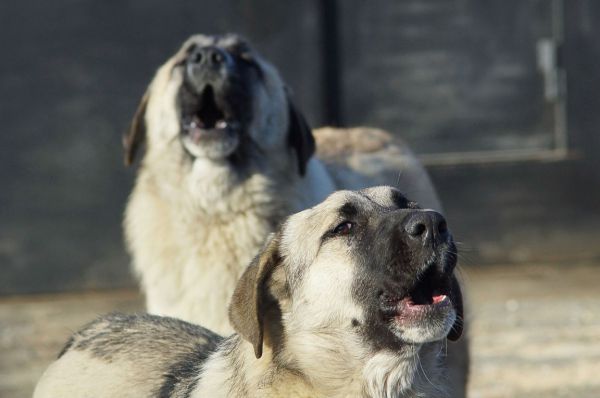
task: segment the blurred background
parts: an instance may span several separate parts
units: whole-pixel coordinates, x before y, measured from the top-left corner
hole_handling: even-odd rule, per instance
[[[0,397],[29,396],[33,385],[71,330],[99,313],[116,309],[136,311],[141,307],[122,241],[121,218],[136,170],[123,167],[121,137],[154,71],[193,33],[241,32],[262,54],[278,67],[312,125],[367,125],[385,128],[411,145],[425,163],[442,198],[451,227],[461,244],[463,271],[472,296],[473,371],[471,397],[600,396],[600,246],[600,133],[600,3],[592,0],[332,0],[289,1],[273,0],[164,1],[152,0],[57,0],[50,2],[25,0],[0,2],[0,43],[3,54],[0,64],[0,316]]]

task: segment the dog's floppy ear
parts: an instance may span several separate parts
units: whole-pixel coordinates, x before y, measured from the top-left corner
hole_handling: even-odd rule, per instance
[[[464,316],[463,306],[463,302],[461,290],[459,282],[453,274],[450,288],[451,288],[450,294],[450,298],[455,309],[456,313],[456,319],[447,337],[450,341],[457,341],[461,336],[463,332]]]
[[[256,358],[260,358],[262,354],[264,327],[263,322],[267,304],[267,281],[270,274],[281,260],[279,252],[279,235],[273,233],[268,239],[260,253],[256,256],[240,278],[235,289],[229,308],[229,318],[235,331],[253,345]]]
[[[306,172],[306,166],[310,158],[315,153],[315,141],[310,127],[302,114],[293,103],[290,98],[289,93],[287,97],[289,117],[288,136],[288,143],[296,152],[298,164],[298,171],[302,177]]]
[[[136,110],[128,130],[126,134],[123,136],[124,158],[124,162],[126,166],[130,166],[134,161],[136,154],[140,147],[144,143],[146,136],[146,129],[145,116],[149,95],[147,90],[141,100]]]

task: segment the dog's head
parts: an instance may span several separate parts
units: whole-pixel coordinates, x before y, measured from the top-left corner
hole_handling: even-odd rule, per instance
[[[175,150],[177,157],[191,160],[202,159],[218,162],[243,163],[253,156],[270,151],[280,152],[288,148],[295,153],[298,169],[301,175],[305,172],[306,163],[314,151],[314,142],[311,131],[302,115],[291,102],[286,88],[275,68],[259,56],[248,43],[238,36],[232,34],[220,36],[196,35],[191,37],[182,45],[181,49],[160,68],[144,95],[124,140],[126,164],[131,164],[142,144],[147,143],[147,156],[154,155],[164,158],[167,151],[172,155]]]
[[[340,352],[353,351],[366,355],[383,350],[401,350],[408,345],[413,346],[445,339],[456,340],[462,333],[462,297],[454,272],[457,258],[456,248],[443,216],[435,211],[421,209],[392,187],[378,187],[359,191],[338,191],[317,206],[291,216],[285,221],[279,231],[273,234],[239,281],[230,306],[230,318],[235,329],[254,346],[256,356],[261,357],[263,338],[277,350],[277,344],[286,346],[287,350],[314,345],[318,349],[327,346]]]

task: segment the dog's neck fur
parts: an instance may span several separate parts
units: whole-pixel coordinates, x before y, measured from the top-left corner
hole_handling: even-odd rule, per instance
[[[314,398],[323,397],[333,398],[338,397],[386,397],[393,398],[444,397],[448,394],[439,386],[441,374],[438,368],[423,368],[421,363],[438,364],[436,358],[440,349],[440,343],[409,347],[402,353],[381,351],[366,358],[347,358],[347,368],[337,378],[324,378],[323,373],[328,364],[322,363],[311,368],[309,373],[304,369],[298,369],[297,363],[293,357],[285,359],[286,353],[279,353],[275,358],[270,348],[264,347],[262,358],[256,359],[251,345],[237,335],[233,335],[222,343],[219,350],[213,354],[200,376],[192,397],[208,396],[215,397],[310,397]],[[231,386],[225,392],[222,386]],[[422,358],[428,356],[433,358]]]
[[[238,175],[229,164],[197,159],[189,165],[190,171],[183,173],[175,168],[182,167],[181,161],[157,161],[151,152],[143,163],[127,210],[125,222],[128,245],[134,259],[134,267],[142,278],[142,285],[147,295],[147,310],[152,313],[171,316],[202,325],[219,333],[227,334],[232,331],[227,316],[227,304],[240,274],[260,247],[264,239],[286,215],[317,203],[333,190],[333,183],[310,188],[306,186],[323,180],[324,168],[315,158],[309,162],[306,175],[302,178],[291,163],[289,154],[281,154],[281,159],[270,159],[269,168],[263,166],[257,161],[247,165],[245,175]],[[154,165],[170,164],[173,170],[153,170]],[[275,181],[287,181],[278,185]],[[214,253],[221,253],[216,259]]]

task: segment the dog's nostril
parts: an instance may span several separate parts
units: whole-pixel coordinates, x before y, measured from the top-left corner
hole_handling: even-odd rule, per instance
[[[220,52],[216,51],[213,51],[211,55],[211,61],[216,64],[221,63],[223,60],[223,56]]]
[[[199,48],[192,52],[189,57],[189,63],[196,65],[203,65],[208,66],[217,67],[225,62],[226,58],[224,53],[218,48],[210,46],[212,47],[207,47]]]
[[[427,228],[425,224],[421,223],[414,223],[416,224],[411,224],[407,229],[407,231],[410,235],[415,237],[420,236],[425,232]]]
[[[429,211],[417,211],[408,215],[404,223],[404,229],[405,233],[412,238],[416,239],[423,242],[433,240],[436,242],[441,242],[446,239],[448,232],[448,227],[445,218],[437,212],[427,210]]]
[[[202,61],[203,57],[202,53],[200,52],[196,52],[192,57],[192,62],[195,63],[200,63]]]
[[[440,235],[443,235],[447,233],[448,229],[447,224],[445,220],[442,220],[438,225],[438,231]]]

